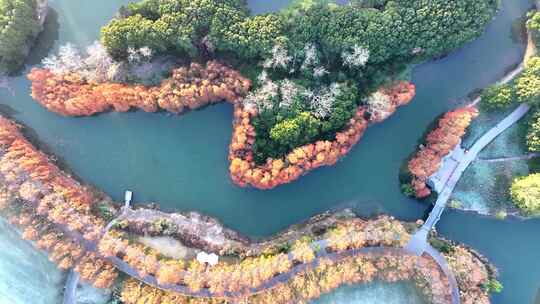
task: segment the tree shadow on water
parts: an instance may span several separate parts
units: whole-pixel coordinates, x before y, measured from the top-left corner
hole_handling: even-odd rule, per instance
[[[55,42],[59,39],[59,29],[60,25],[58,19],[58,14],[53,8],[49,7],[47,17],[44,24],[44,30],[40,34],[36,40],[36,42],[32,48],[28,57],[26,61],[26,65],[30,66],[38,64],[47,56],[50,51],[54,46]]]
[[[9,73],[7,76],[12,77],[18,77],[22,76],[26,69],[28,67],[39,64],[48,54],[53,47],[55,43],[59,38],[59,31],[60,25],[58,21],[58,13],[53,8],[49,7],[48,9],[48,13],[43,26],[43,30],[35,40],[25,61],[25,64],[18,69]]]

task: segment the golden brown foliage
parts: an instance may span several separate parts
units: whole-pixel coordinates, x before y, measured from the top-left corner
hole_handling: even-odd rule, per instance
[[[186,110],[192,110],[208,104],[225,100],[231,103],[235,103],[248,92],[251,85],[250,81],[242,76],[236,71],[216,61],[209,61],[205,67],[193,62],[189,67],[182,67],[172,70],[171,77],[163,81],[160,86],[150,87],[139,85],[129,85],[117,83],[90,83],[83,79],[79,74],[55,75],[51,71],[42,69],[33,69],[28,76],[32,83],[32,97],[49,110],[65,116],[87,116],[111,110],[125,112],[132,108],[141,109],[147,112],[155,112],[161,109],[174,113],[180,113]]]
[[[67,269],[74,266],[83,272],[82,277],[100,287],[111,286],[116,277],[116,273],[110,264],[95,256],[84,255],[84,242],[92,242],[100,238],[104,227],[104,221],[91,213],[92,204],[98,200],[91,191],[64,173],[48,159],[45,155],[33,147],[23,136],[16,125],[4,118],[0,118],[0,146],[3,152],[0,158],[0,176],[4,181],[4,186],[0,191],[4,204],[3,208],[8,208],[14,204],[21,210],[11,218],[11,222],[23,228],[23,238],[35,241],[38,248],[48,251],[50,260],[54,262],[62,269]],[[89,271],[90,265],[94,270]]]
[[[438,127],[430,132],[427,136],[426,141],[426,145],[409,161],[408,168],[413,178],[411,183],[415,191],[416,197],[421,198],[429,196],[431,192],[426,184],[429,177],[438,171],[443,158],[447,155],[460,143],[461,139],[465,134],[467,128],[471,123],[474,118],[478,116],[478,110],[471,106],[466,106],[446,113],[438,122]]]

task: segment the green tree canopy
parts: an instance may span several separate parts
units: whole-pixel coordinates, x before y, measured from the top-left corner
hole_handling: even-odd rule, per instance
[[[536,215],[540,213],[540,172],[535,174],[531,174],[525,177],[517,178],[513,181],[511,188],[511,196],[517,207],[521,209],[526,215]]]
[[[482,92],[481,99],[481,106],[488,110],[492,110],[505,108],[509,106],[514,101],[515,97],[514,87],[508,84],[502,85],[494,85],[487,88]]]
[[[286,146],[290,149],[306,144],[313,140],[320,132],[321,121],[308,112],[303,112],[294,118],[285,120],[275,125],[270,132],[270,138],[274,141],[281,145]]]
[[[263,16],[249,17],[244,1],[233,0],[146,0],[139,3],[128,5],[123,11],[123,17],[115,19],[102,29],[102,41],[111,55],[118,59],[123,59],[127,57],[129,48],[136,48],[147,46],[158,52],[170,51],[195,57],[213,48],[225,51],[235,50],[247,57],[258,55],[260,50],[266,50],[271,48],[277,35],[280,31],[280,20],[275,16]]]
[[[355,1],[348,5],[337,5],[328,0],[300,0],[281,12],[251,16],[244,0],[145,0],[123,8],[121,14],[102,29],[102,42],[112,56],[117,59],[127,59],[130,50],[148,46],[156,53],[168,53],[193,59],[222,58],[233,58],[232,65],[238,63],[243,70],[265,69],[266,80],[261,82],[254,77],[254,93],[252,99],[265,106],[258,108],[259,114],[251,120],[257,134],[253,149],[255,161],[262,163],[269,157],[280,157],[302,144],[321,139],[330,139],[350,121],[361,102],[381,85],[390,80],[390,75],[399,74],[409,63],[444,55],[479,36],[498,10],[499,0],[432,0],[428,1],[394,0],[369,0]],[[286,78],[312,94],[334,85],[343,86],[340,95],[321,98],[295,96],[282,104],[291,104],[280,109],[284,96],[280,82]],[[504,93],[496,98],[506,98]]]
[[[0,0],[0,73],[5,72],[11,72],[17,69],[23,64],[31,42],[33,41],[40,31],[41,27],[37,19],[36,10],[37,4],[35,0]]]
[[[534,152],[540,152],[540,111],[538,111],[533,117],[531,120],[528,131],[527,138],[527,144],[529,151]]]
[[[537,105],[540,101],[540,57],[532,57],[527,63],[525,69],[521,75],[517,78],[515,82],[516,92],[519,101],[529,103],[533,105]]]
[[[144,43],[141,38],[149,40],[145,46],[153,46],[157,39],[164,39],[156,45],[157,51],[170,50],[181,51],[193,55],[210,41],[217,51],[231,51],[244,58],[256,58],[268,53],[274,44],[287,42],[290,50],[299,50],[307,43],[319,43],[329,62],[339,59],[343,51],[357,44],[370,49],[372,62],[379,63],[394,59],[408,59],[412,57],[428,58],[444,54],[479,36],[498,8],[499,0],[453,0],[413,1],[405,0],[383,1],[364,1],[347,5],[331,5],[326,1],[311,1],[295,5],[293,14],[289,11],[250,17],[244,0],[145,0],[128,6],[123,11],[123,17],[114,20],[102,29],[102,41],[111,54],[118,58],[126,57],[128,47],[138,48]],[[136,33],[129,35],[130,30]]]
[[[535,12],[531,12],[528,17],[530,17],[529,18],[526,24],[527,28],[531,31],[534,36],[537,47],[540,46],[540,12],[536,11]]]

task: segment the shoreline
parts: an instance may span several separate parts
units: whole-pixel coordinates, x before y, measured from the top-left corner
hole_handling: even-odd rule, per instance
[[[89,116],[108,111],[126,112],[136,108],[148,112],[166,111],[176,114],[183,114],[188,110],[194,110],[209,105],[225,101],[232,104],[234,108],[232,140],[229,146],[228,156],[230,177],[235,184],[241,187],[249,186],[262,190],[271,189],[281,185],[290,183],[319,167],[333,165],[347,154],[359,142],[365,131],[370,125],[381,122],[396,112],[397,108],[410,103],[416,94],[415,85],[406,81],[397,81],[382,87],[377,91],[389,98],[388,113],[368,116],[366,105],[359,105],[349,123],[330,140],[317,140],[305,145],[297,147],[279,159],[267,158],[266,163],[260,164],[255,163],[252,147],[255,143],[255,129],[250,120],[258,115],[257,110],[244,107],[240,102],[251,86],[251,82],[237,71],[217,61],[210,61],[204,66],[192,63],[189,67],[180,67],[173,69],[171,78],[166,79],[158,86],[129,85],[116,83],[91,83],[86,81],[79,75],[74,73],[63,76],[55,76],[51,71],[43,69],[33,69],[28,76],[32,84],[32,97],[48,110],[64,116]]]
[[[289,282],[291,278],[311,268],[309,265],[315,267],[320,264],[317,261],[323,257],[326,262],[326,258],[334,259],[340,256],[344,258],[383,249],[371,249],[380,246],[390,246],[402,253],[404,253],[403,249],[401,248],[408,239],[407,235],[413,232],[415,226],[410,226],[406,229],[406,225],[413,225],[411,224],[406,224],[395,220],[391,217],[383,216],[373,220],[363,220],[354,216],[351,212],[344,212],[340,213],[343,218],[339,219],[335,213],[334,214],[328,213],[311,219],[312,226],[307,226],[297,225],[292,227],[278,235],[273,239],[264,243],[259,243],[259,248],[253,249],[252,243],[244,248],[245,254],[240,254],[238,258],[242,261],[251,261],[256,262],[263,255],[270,256],[274,255],[275,257],[283,260],[287,255],[291,263],[289,267],[294,267],[288,272],[280,272],[283,279],[283,281],[276,279],[271,280],[266,283],[259,285],[260,291],[266,294],[274,287],[279,286],[286,286],[282,283]],[[128,263],[124,262],[114,254],[113,256],[101,253],[97,252],[98,248],[102,249],[105,246],[103,242],[110,233],[106,230],[103,232],[107,233],[106,238],[102,239],[99,235],[94,235],[93,237],[85,235],[89,232],[88,228],[93,229],[91,225],[87,225],[81,230],[75,226],[72,227],[72,224],[63,224],[61,219],[51,213],[46,218],[38,214],[32,215],[34,208],[42,208],[42,203],[39,202],[36,190],[27,191],[31,189],[26,190],[29,181],[25,182],[21,179],[22,184],[18,186],[10,185],[7,193],[15,197],[19,197],[20,202],[29,202],[28,205],[24,205],[23,210],[24,214],[16,215],[16,209],[13,209],[12,223],[16,222],[18,225],[27,226],[23,233],[26,238],[37,240],[39,245],[39,232],[31,232],[35,229],[41,229],[39,222],[50,223],[42,227],[56,227],[57,231],[64,232],[63,240],[67,237],[71,238],[71,242],[82,244],[83,250],[87,251],[86,255],[91,254],[86,258],[82,255],[78,258],[74,258],[75,261],[82,257],[82,262],[86,265],[92,264],[103,265],[102,262],[91,260],[86,260],[92,256],[92,253],[97,253],[99,254],[92,259],[105,257],[104,258],[131,275],[142,280],[150,280],[150,283],[155,282],[156,278],[160,278],[159,274],[151,280],[146,278],[148,271],[146,276],[140,274],[141,269],[137,265],[132,266]],[[191,227],[189,223],[191,221],[199,223],[201,226],[201,219],[203,219],[203,226],[210,221],[210,226],[205,230],[196,230],[189,232],[184,231],[184,232],[199,236],[209,235],[218,236],[217,240],[229,237],[222,226],[217,222],[208,217],[197,216],[189,218],[186,224]],[[5,149],[6,142],[4,138],[9,138],[9,142],[17,142],[17,137],[21,136],[21,133],[13,123],[4,122],[4,123],[0,129],[2,143]],[[334,236],[340,236],[340,229],[346,232],[345,237],[348,233],[359,234],[368,233],[364,237],[357,240],[364,240],[357,244],[359,245],[354,245],[353,239],[347,240],[344,244],[343,250],[334,248],[333,246],[343,246],[339,244],[344,241],[339,237],[334,241],[329,242],[335,233],[339,233]],[[311,238],[315,244],[321,244],[319,245],[314,245],[319,251],[309,247],[300,247],[306,252],[299,255],[301,253],[297,251],[299,244],[307,244],[302,241],[306,237]],[[397,225],[396,228],[399,233],[404,235],[405,239],[400,240],[397,241],[393,239],[394,233],[392,229],[393,225]],[[94,275],[88,277],[84,269],[82,266],[76,266],[75,268],[78,272],[82,271],[81,276],[83,280],[88,281],[90,277],[94,279]],[[82,211],[75,211],[77,212],[73,215],[77,217],[86,216]],[[34,174],[31,167],[26,167],[30,175],[26,178],[34,176]],[[103,271],[103,276],[110,277],[107,266]],[[160,220],[163,213],[159,211],[148,211],[151,212],[156,212],[158,216],[157,220]],[[306,258],[304,254],[308,253],[312,250],[313,258]],[[7,165],[5,155],[0,162],[3,166]],[[199,274],[201,275],[215,277],[215,275],[208,274],[204,271]],[[15,200],[7,203],[18,205],[19,201]],[[305,232],[297,233],[300,227],[307,230]],[[98,285],[102,286],[110,285],[100,281]],[[43,186],[47,186],[47,179],[43,179]],[[276,243],[281,243],[285,242],[289,245],[282,246]],[[212,241],[213,239],[209,237],[203,237],[208,241]],[[326,224],[316,226],[325,220],[326,218]],[[24,172],[17,170],[13,172],[20,172],[17,174],[21,174]],[[288,255],[284,254],[282,250],[289,252]],[[14,176],[15,180],[20,180],[20,178]],[[212,267],[206,271],[214,271]],[[43,161],[49,161],[44,156]],[[17,192],[12,192],[16,189],[21,189]],[[189,271],[185,274],[189,277],[190,273]],[[247,284],[242,279],[241,284]],[[150,223],[155,223],[155,221],[151,219]],[[43,211],[39,211],[39,214],[44,214]],[[332,220],[327,220],[332,217],[336,217]],[[54,190],[50,195],[55,195]],[[232,253],[225,250],[225,253]],[[60,257],[65,256],[64,252]],[[73,259],[68,257],[70,262]],[[79,188],[84,186],[79,184]],[[28,216],[30,216],[30,220],[27,220]],[[56,252],[51,256],[56,256]],[[10,176],[8,180],[13,179]],[[210,231],[210,234],[204,232]],[[304,264],[306,263],[313,263],[315,264]],[[137,220],[132,223],[136,224]],[[2,171],[4,175],[6,171]],[[287,247],[291,249],[283,249]],[[210,282],[207,284],[215,284]],[[195,295],[199,293],[191,293]],[[236,294],[236,297],[241,294]],[[11,151],[9,155],[13,154]],[[387,228],[389,231],[385,232]],[[24,173],[21,177],[25,176]],[[13,217],[19,217],[17,219]],[[84,232],[85,228],[87,232]],[[323,234],[328,236],[322,236]],[[330,239],[325,238],[330,237]],[[334,229],[339,228],[338,230]]]
[[[522,60],[518,64],[517,66],[506,72],[504,76],[495,83],[498,84],[505,84],[510,82],[522,73],[525,65],[529,59],[537,55],[537,49],[534,42],[533,33],[529,30],[527,30],[527,43],[525,52]],[[510,210],[510,213],[506,213],[505,218],[510,217],[522,220],[536,219],[540,216],[525,216],[521,215],[519,210],[515,206]],[[465,209],[448,206],[447,208],[489,217],[492,218],[497,218],[497,212],[494,212],[482,213],[477,210],[471,209]],[[422,149],[412,153],[411,156],[404,160],[401,167],[407,169],[406,173],[408,178],[414,178],[414,176],[406,166],[414,156],[418,154]],[[445,155],[438,164],[439,168],[436,172],[429,176],[429,180],[440,173],[447,157],[451,156],[452,153]],[[470,101],[465,103],[464,107],[474,107],[480,109],[477,105],[481,102],[481,96],[478,96]],[[429,185],[429,189],[438,196],[440,194],[435,191],[431,185]],[[540,8],[540,1],[536,1],[536,9]],[[399,172],[399,180],[402,181],[403,172]],[[434,196],[432,195],[425,198],[421,198],[415,197],[418,199],[426,199],[428,200]],[[429,134],[430,130],[426,130],[426,134]],[[422,138],[425,142],[426,135]],[[443,115],[450,113],[452,110],[451,110]],[[461,146],[460,142],[457,146]],[[407,194],[402,191],[405,196]],[[459,107],[453,110],[459,109],[459,108]],[[423,144],[420,145],[422,148]]]

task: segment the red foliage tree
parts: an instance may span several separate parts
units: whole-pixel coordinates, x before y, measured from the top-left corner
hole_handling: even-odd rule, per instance
[[[465,135],[467,128],[474,118],[478,116],[478,111],[475,107],[466,106],[446,113],[438,122],[438,126],[427,135],[426,141],[426,145],[420,149],[412,159],[408,162],[408,168],[413,178],[411,184],[414,188],[416,197],[421,198],[429,196],[431,192],[426,183],[430,176],[437,172],[441,164],[443,158],[451,152],[461,142],[461,138]]]

